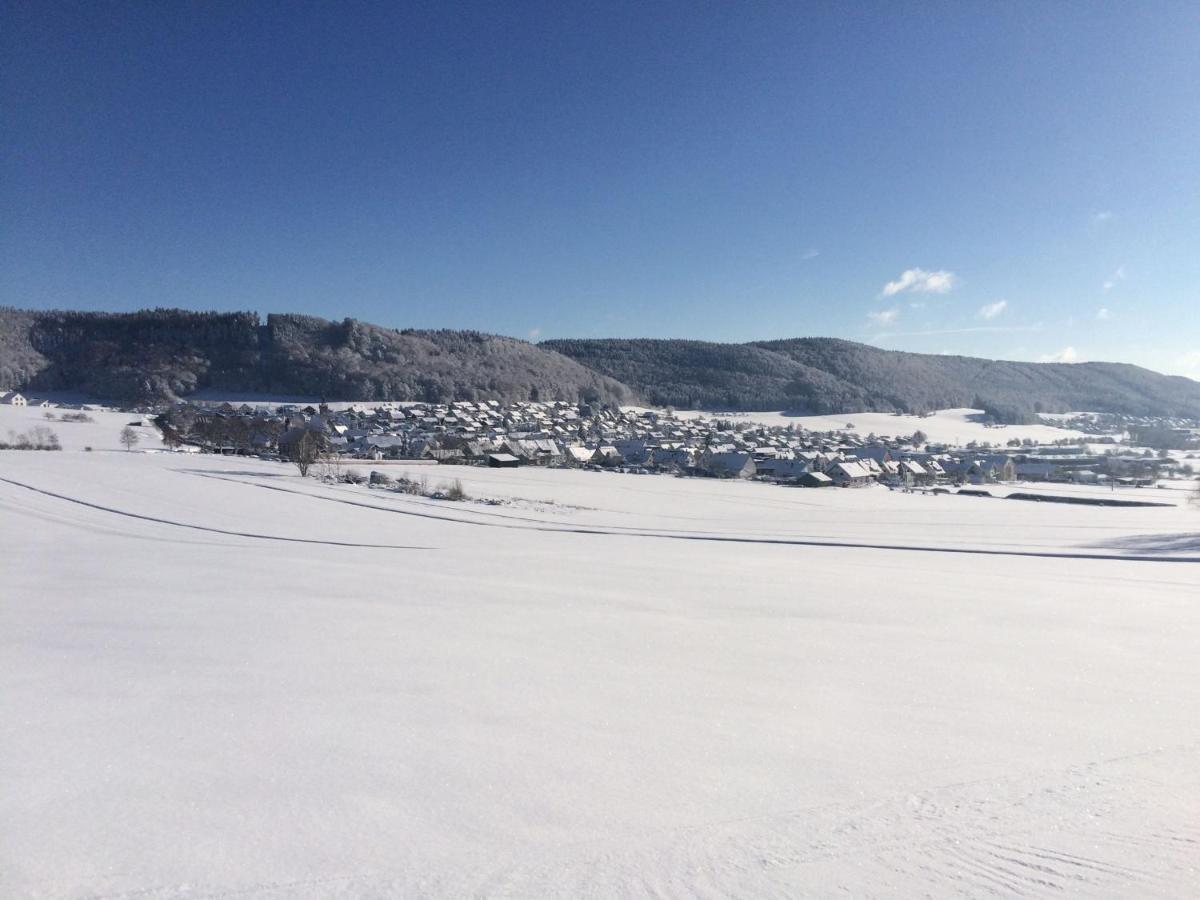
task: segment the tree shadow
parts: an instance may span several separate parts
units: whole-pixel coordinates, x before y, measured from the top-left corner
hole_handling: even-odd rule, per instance
[[[284,478],[295,472],[267,472],[259,470],[241,470],[203,469],[183,468],[175,471],[190,474],[205,475],[250,476],[258,478]]]
[[[1163,534],[1128,536],[1106,540],[1094,543],[1088,546],[1098,549],[1114,550],[1142,554],[1161,554],[1165,555],[1192,552],[1200,552],[1200,533],[1169,533]]]

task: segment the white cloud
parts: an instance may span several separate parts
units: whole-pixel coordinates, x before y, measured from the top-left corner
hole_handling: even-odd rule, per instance
[[[820,252],[817,248],[807,248],[801,256],[801,260],[810,260],[819,256]]]
[[[540,336],[541,332],[540,326],[531,329],[528,333],[528,338],[531,340],[536,340]]]
[[[1112,317],[1112,313],[1107,307],[1101,307],[1096,314],[1096,319],[1100,321],[1109,321]]]
[[[899,310],[895,308],[890,309],[869,313],[867,317],[869,322],[874,326],[879,327],[891,324],[899,317]]]
[[[942,270],[930,272],[919,268],[913,268],[904,271],[899,278],[884,285],[880,296],[889,297],[903,292],[944,294],[957,287],[958,279],[953,272]]]
[[[983,333],[1033,332],[1042,330],[1042,323],[1028,326],[982,326],[942,329],[930,329],[901,332],[891,332],[875,335],[879,338],[908,337],[923,337]]]
[[[978,310],[978,316],[988,320],[994,319],[1003,313],[1007,307],[1007,300],[1000,300],[982,307]]]
[[[1115,213],[1109,209],[1095,213],[1091,218],[1091,220],[1094,225],[1101,225],[1113,221],[1115,218]]]
[[[1186,354],[1180,357],[1176,361],[1176,365],[1178,370],[1191,376],[1200,376],[1200,349]]]
[[[1109,292],[1116,286],[1118,282],[1123,280],[1128,276],[1124,265],[1118,267],[1110,277],[1110,278],[1103,282],[1102,289],[1105,292]]]
[[[1043,355],[1039,358],[1041,362],[1072,363],[1079,360],[1078,352],[1070,345],[1055,353]]]

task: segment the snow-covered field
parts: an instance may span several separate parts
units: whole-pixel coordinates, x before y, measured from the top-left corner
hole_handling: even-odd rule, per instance
[[[988,427],[982,422],[983,411],[965,408],[942,410],[925,417],[868,412],[819,416],[794,416],[783,412],[713,413],[694,411],[676,411],[680,418],[714,418],[784,427],[794,424],[801,428],[819,432],[848,430],[864,436],[871,433],[883,436],[908,436],[919,430],[931,441],[962,446],[970,441],[989,442],[1002,445],[1013,438],[1045,442],[1067,439],[1095,439],[1076,430],[1040,424]],[[848,423],[855,427],[847,430]]]
[[[105,409],[76,410],[57,408],[19,407],[0,405],[0,439],[6,439],[10,432],[25,433],[36,427],[46,427],[58,435],[63,451],[82,451],[88,446],[95,451],[126,450],[120,442],[120,433],[130,423],[144,420],[142,415]],[[162,449],[161,434],[146,418],[147,424],[138,426],[139,441],[136,446],[138,450]],[[62,416],[80,413],[81,411],[93,421],[87,422],[62,421]]]
[[[510,502],[453,504],[301,479],[289,467],[252,460],[162,453],[0,452],[0,729],[0,897],[789,896],[1196,896],[1200,882],[1200,512],[1189,508],[1109,509],[869,490],[842,491],[586,472],[411,467],[434,484],[460,476],[469,494]]]

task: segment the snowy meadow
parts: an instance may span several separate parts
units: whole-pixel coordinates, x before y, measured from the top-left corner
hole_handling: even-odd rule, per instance
[[[65,438],[61,453],[0,451],[0,532],[6,552],[0,609],[4,790],[0,792],[0,894],[13,897],[758,896],[966,895],[1187,896],[1200,891],[1200,516],[1178,491],[1130,491],[1165,507],[1106,508],[866,490],[796,490],[761,484],[573,471],[389,465],[389,474],[461,482],[470,500],[455,503],[299,477],[291,466],[239,458],[118,450],[116,419],[90,453]]]

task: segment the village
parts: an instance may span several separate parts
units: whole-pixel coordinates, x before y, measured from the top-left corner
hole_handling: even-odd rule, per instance
[[[801,487],[861,487],[876,484],[907,488],[1018,482],[1047,482],[1147,486],[1164,477],[1191,477],[1200,446],[1200,430],[1176,425],[1157,425],[1180,447],[1173,453],[1106,436],[1094,443],[1063,439],[1048,444],[1013,438],[1002,444],[976,440],[959,447],[930,441],[920,430],[901,436],[860,435],[849,420],[841,430],[813,432],[796,425],[767,425],[729,417],[684,418],[669,410],[593,406],[562,401],[502,404],[497,401],[465,401],[441,404],[414,403],[283,405],[274,406],[224,403],[178,403],[153,418],[169,445],[210,452],[290,460],[301,441],[333,459],[375,461],[402,460],[444,465],[569,467],[635,474],[666,473],[682,476],[751,479]]]

